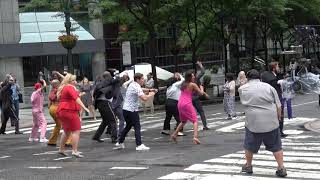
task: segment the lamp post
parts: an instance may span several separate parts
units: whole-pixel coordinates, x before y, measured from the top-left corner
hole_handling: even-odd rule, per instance
[[[64,23],[66,31],[67,37],[70,37],[71,35],[71,23],[70,19],[71,13],[71,7],[74,0],[60,0],[60,3],[62,7],[65,17],[65,23]],[[73,42],[71,46],[64,46],[67,50],[67,60],[69,68],[71,68],[72,64],[72,48],[74,47],[76,42]]]

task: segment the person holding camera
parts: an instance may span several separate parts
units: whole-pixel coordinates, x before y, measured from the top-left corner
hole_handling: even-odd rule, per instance
[[[8,121],[10,117],[14,123],[15,129],[15,134],[22,134],[19,129],[19,117],[17,116],[13,100],[12,95],[13,94],[11,86],[12,87],[14,84],[14,78],[10,75],[9,74],[6,76],[6,80],[1,85],[1,100],[2,113],[1,115],[2,123],[0,131],[0,134],[7,134],[5,133],[7,121]]]

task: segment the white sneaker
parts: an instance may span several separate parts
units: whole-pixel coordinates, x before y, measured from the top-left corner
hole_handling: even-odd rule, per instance
[[[136,150],[139,151],[146,151],[151,149],[143,144],[141,144],[141,145],[136,147]]]
[[[179,132],[178,131],[177,136],[183,136],[185,135],[181,132]]]
[[[30,137],[28,141],[31,142],[36,142],[40,140],[37,138],[32,138]]]
[[[41,143],[47,143],[49,141],[45,138],[42,138],[38,141]]]
[[[124,149],[125,147],[124,143],[118,143],[118,141],[115,145],[115,147],[113,149],[115,150]]]

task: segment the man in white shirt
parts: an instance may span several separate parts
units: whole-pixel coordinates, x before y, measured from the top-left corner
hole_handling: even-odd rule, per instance
[[[244,144],[246,159],[246,164],[242,167],[242,171],[249,174],[253,174],[252,165],[253,154],[258,152],[262,143],[266,146],[266,150],[271,151],[273,154],[278,164],[278,168],[276,172],[276,176],[283,177],[287,176],[286,170],[283,164],[283,152],[282,148],[281,135],[279,127],[279,122],[281,119],[281,104],[278,95],[277,91],[270,84],[264,83],[260,81],[260,73],[254,69],[249,71],[247,76],[250,81],[239,88],[239,93],[241,102],[245,107],[246,120],[245,121],[245,137]]]
[[[144,79],[142,74],[138,73],[137,72],[134,76],[134,82],[131,83],[128,88],[126,94],[124,101],[123,108],[123,114],[126,122],[126,126],[123,131],[122,131],[117,144],[116,143],[116,147],[113,149],[123,149],[125,148],[124,144],[125,138],[127,134],[131,129],[133,126],[135,131],[136,146],[136,150],[139,151],[147,150],[151,149],[143,144],[142,145],[141,136],[141,128],[139,114],[139,104],[138,99],[141,99],[142,101],[146,101],[154,97],[154,96],[157,91],[158,90],[152,89],[144,89],[140,87],[144,85]],[[143,92],[148,92],[148,96]]]

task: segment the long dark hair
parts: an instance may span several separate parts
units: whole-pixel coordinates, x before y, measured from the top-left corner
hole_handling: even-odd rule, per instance
[[[194,75],[194,71],[192,70],[188,70],[190,71],[187,71],[185,75],[185,79],[181,87],[181,90],[184,90],[191,81],[192,83],[192,76]]]

